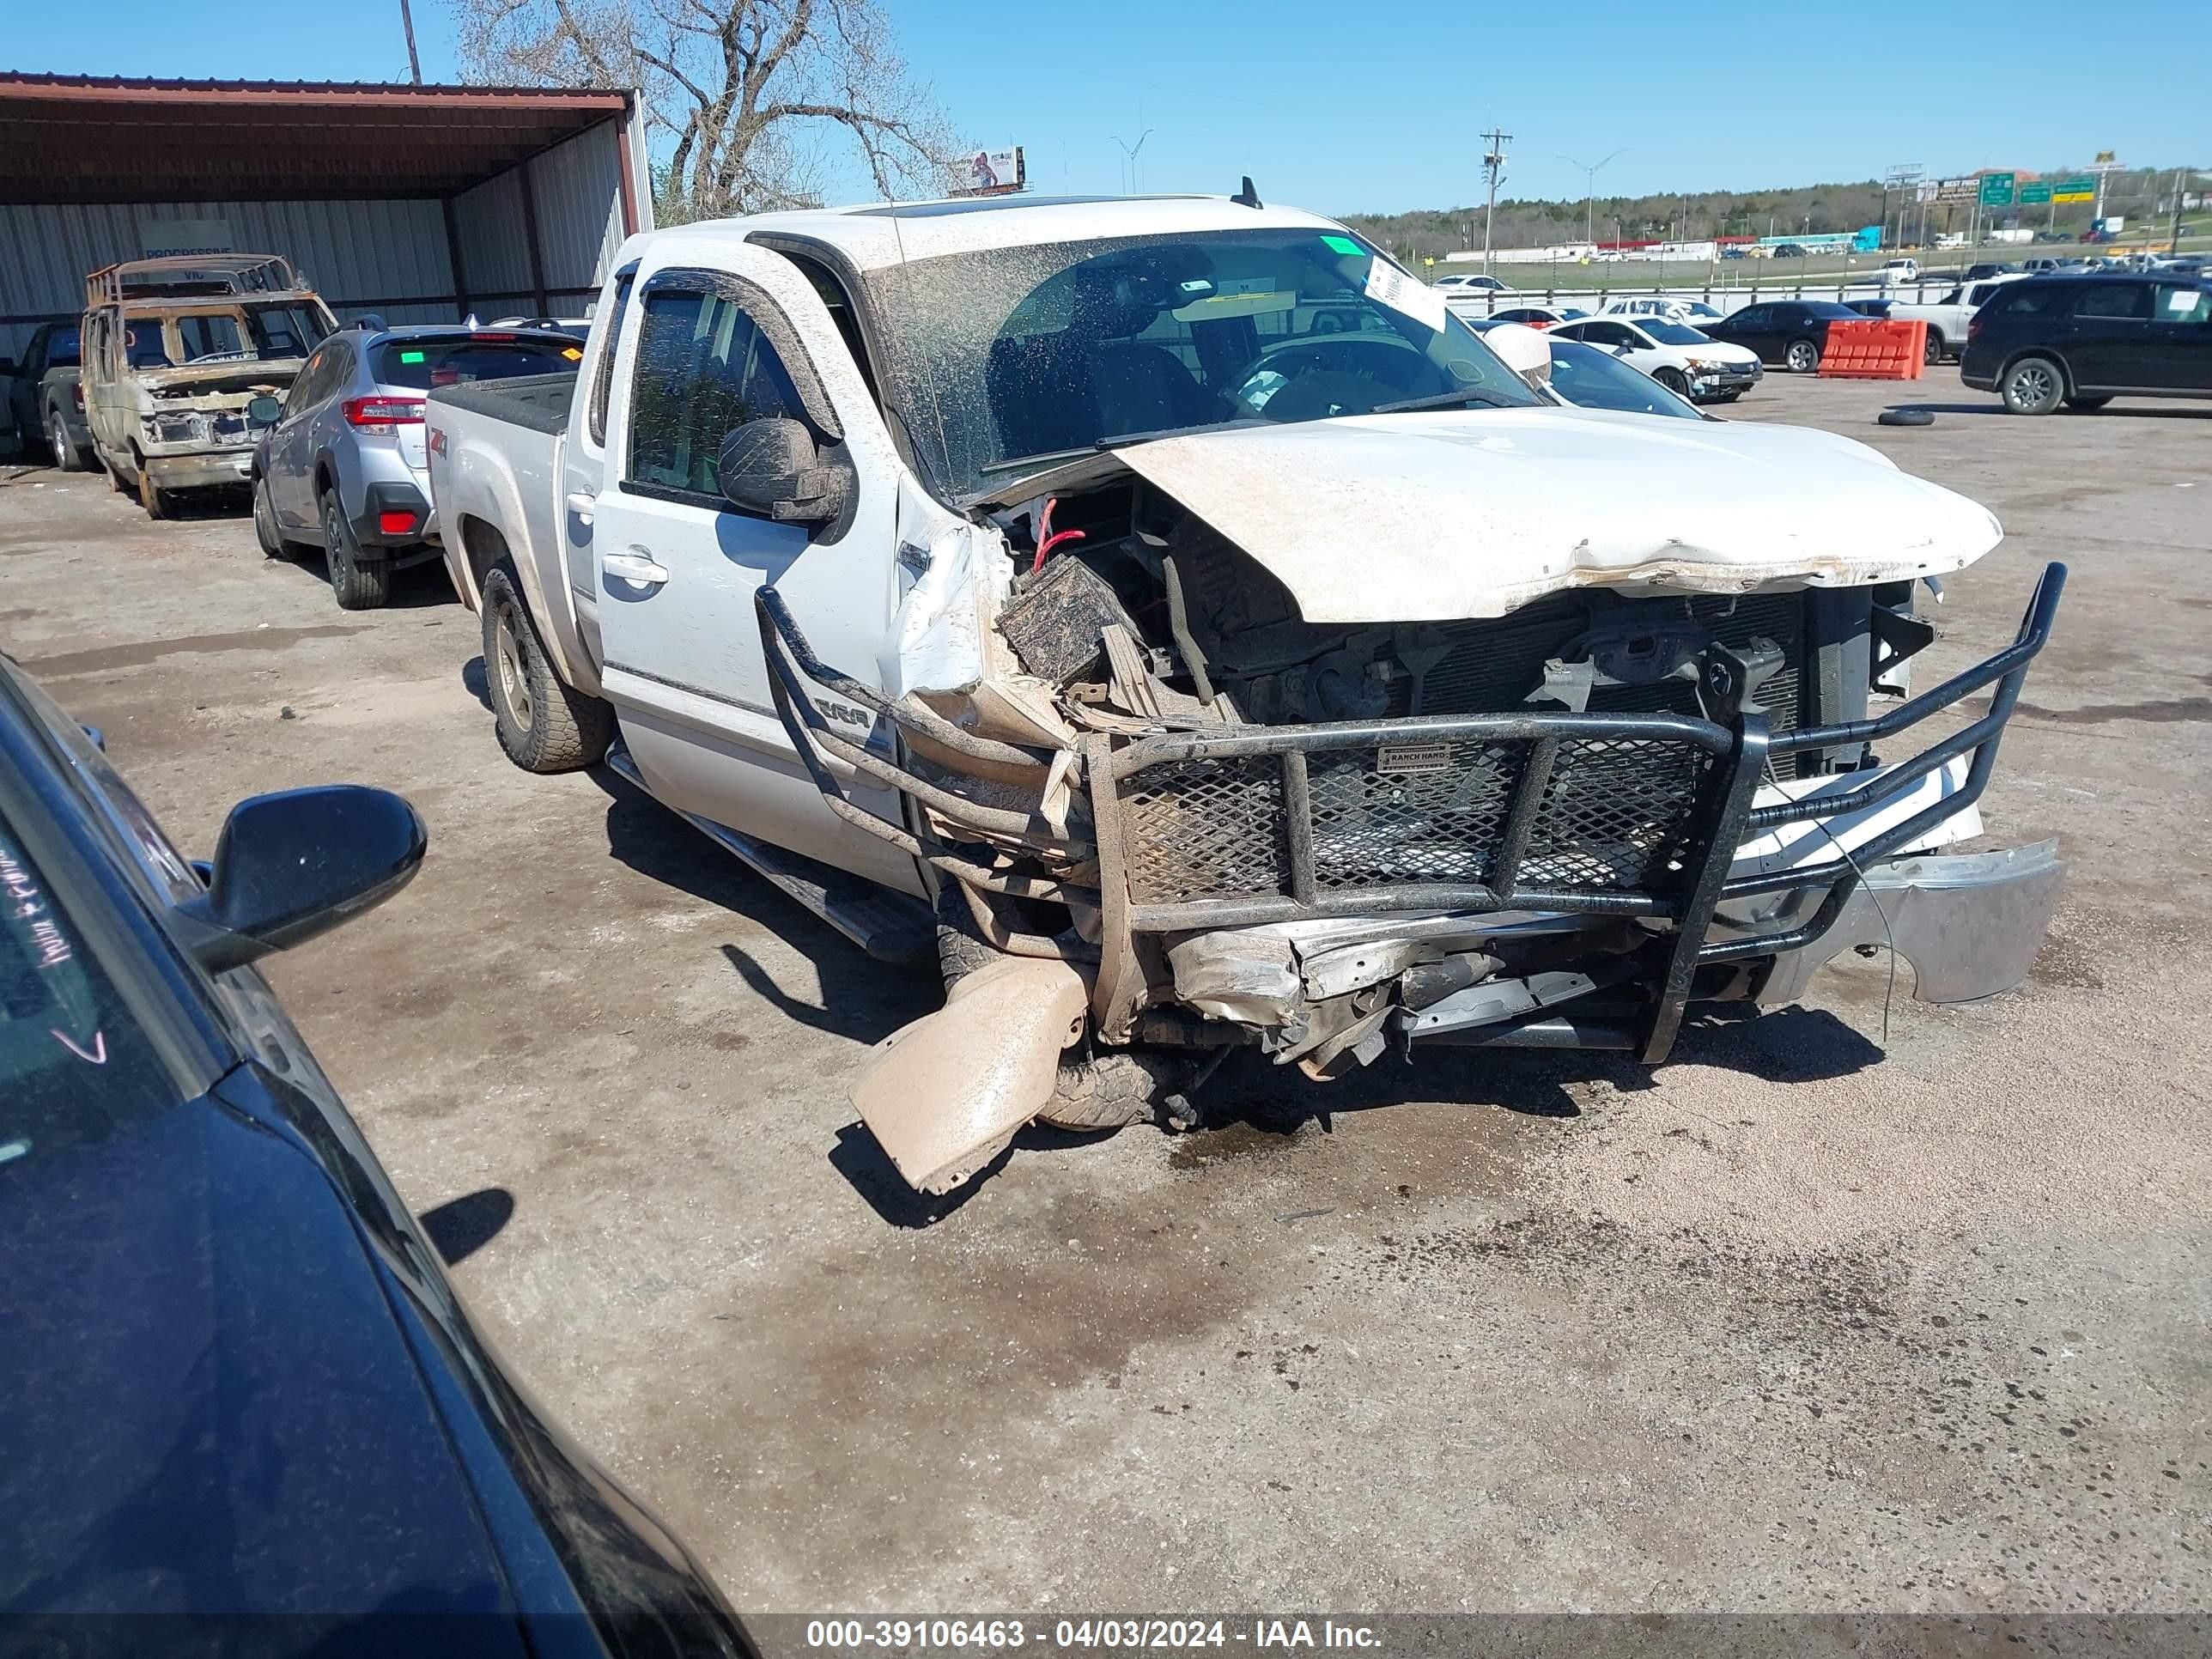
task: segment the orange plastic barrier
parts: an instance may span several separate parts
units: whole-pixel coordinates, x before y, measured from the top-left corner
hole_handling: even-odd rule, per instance
[[[1923,377],[1927,325],[1924,322],[1869,319],[1856,322],[1831,321],[1817,374],[1821,377],[1892,380],[1917,380]]]

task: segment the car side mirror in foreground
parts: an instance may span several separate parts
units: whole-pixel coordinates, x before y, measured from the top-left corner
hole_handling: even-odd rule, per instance
[[[249,400],[246,405],[246,415],[250,425],[257,428],[271,428],[280,421],[283,411],[282,404],[274,397],[264,393],[257,395]]]
[[[361,786],[339,784],[257,795],[234,806],[219,838],[208,890],[177,908],[179,930],[195,958],[210,972],[224,971],[311,939],[383,902],[410,882],[426,855],[428,831],[410,804],[395,793]]]
[[[751,419],[727,433],[719,452],[718,481],[723,495],[737,507],[781,523],[830,524],[842,516],[850,491],[850,475],[844,468],[823,464],[812,433],[800,422],[783,416]]]

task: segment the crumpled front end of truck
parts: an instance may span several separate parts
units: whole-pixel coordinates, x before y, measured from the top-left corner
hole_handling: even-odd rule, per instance
[[[1237,1048],[1323,1081],[1426,1043],[1619,1049],[1663,1061],[1693,1002],[1788,1000],[1837,951],[1882,943],[1911,963],[1920,997],[1970,1001],[2020,983],[2047,927],[2063,872],[2050,843],[1994,854],[1941,851],[1981,833],[1978,808],[2027,672],[2049,637],[2066,572],[2046,568],[2011,645],[1944,684],[1905,696],[1907,661],[1935,636],[1912,613],[1911,579],[1814,586],[1763,579],[1746,592],[1669,591],[1650,574],[1547,594],[1490,616],[1419,623],[1310,623],[1263,570],[1194,516],[1138,489],[1136,499],[1079,504],[1075,524],[1031,501],[1016,525],[969,523],[906,555],[915,577],[876,684],[820,660],[775,589],[760,589],[757,616],[777,712],[831,812],[917,857],[935,873],[948,1005],[884,1044],[854,1091],[864,1118],[910,1183],[940,1192],[969,1177],[1033,1119],[1085,1127],[1154,1116],[1178,1127],[1200,1121],[1196,1081]],[[848,798],[851,781],[893,788],[908,810],[894,825]],[[869,714],[866,738],[823,716],[820,699]]]

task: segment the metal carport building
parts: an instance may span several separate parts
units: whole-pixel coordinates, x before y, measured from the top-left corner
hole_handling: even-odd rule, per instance
[[[392,322],[455,320],[468,313],[576,315],[596,293],[623,236],[652,224],[640,100],[625,90],[106,78],[0,72],[0,355],[15,356],[37,323],[79,314],[87,273],[113,262],[163,252],[230,251],[285,255],[319,289],[340,318],[374,310]]]

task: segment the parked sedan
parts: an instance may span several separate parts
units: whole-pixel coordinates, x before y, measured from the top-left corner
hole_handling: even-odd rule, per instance
[[[256,399],[251,417],[265,428],[252,460],[254,520],[258,544],[270,557],[291,557],[302,545],[324,549],[334,596],[343,610],[376,608],[386,603],[392,573],[441,556],[428,480],[423,417],[425,395],[431,387],[573,369],[581,356],[580,337],[547,329],[495,330],[428,326],[389,328],[354,325],[327,337],[311,356],[281,404],[273,398]]]
[[[1725,313],[1706,301],[1673,296],[1651,296],[1612,300],[1603,306],[1597,314],[1602,317],[1657,318],[1703,330],[1709,322],[1719,320]]]
[[[1577,307],[1527,304],[1492,313],[1492,320],[1517,323],[1540,330],[1548,329],[1560,323],[1588,317],[1592,313]]]
[[[1608,352],[1577,340],[1559,338],[1551,334],[1551,362],[1548,384],[1554,396],[1576,406],[1626,413],[1702,420],[1712,419],[1659,382]]]
[[[426,851],[422,822],[399,797],[351,785],[256,796],[232,810],[209,867],[184,860],[85,732],[3,658],[0,659],[0,1205],[8,1224],[0,1249],[0,1617],[9,1652],[477,1656],[750,1656],[750,1640],[689,1553],[524,1396],[476,1332],[434,1249],[252,963],[361,914],[406,885]]]
[[[1676,395],[1697,401],[1734,401],[1762,378],[1763,369],[1756,355],[1746,347],[1714,340],[1698,329],[1657,317],[1601,316],[1559,325],[1550,331],[1553,338],[1571,338],[1610,351],[1625,362],[1650,375]]]
[[[1835,321],[1862,323],[1867,319],[1839,303],[1815,301],[1780,301],[1761,302],[1743,307],[1703,329],[1711,337],[1750,348],[1763,363],[1778,364],[1800,374],[1814,372],[1826,352],[1828,326]]]

